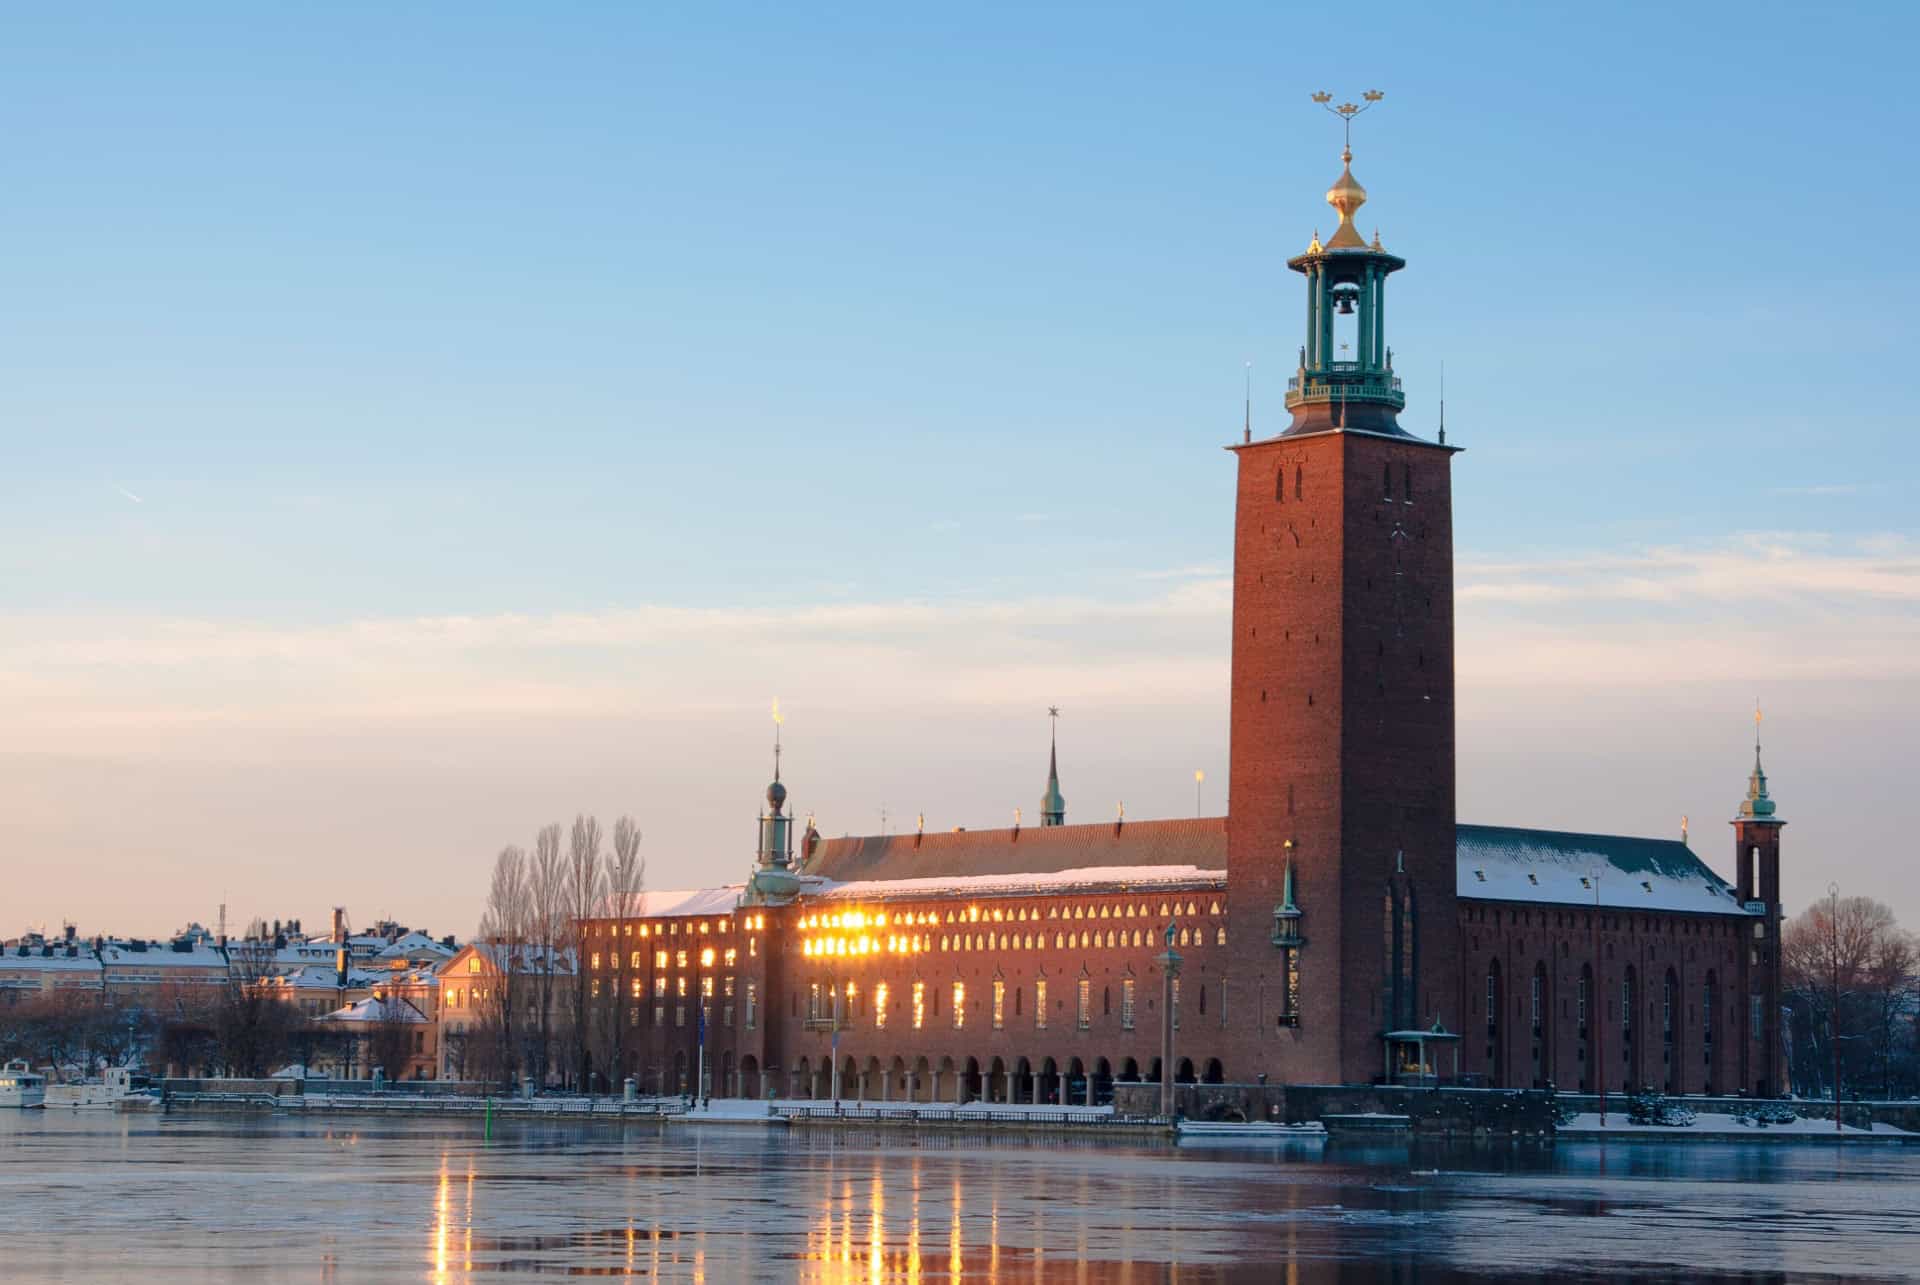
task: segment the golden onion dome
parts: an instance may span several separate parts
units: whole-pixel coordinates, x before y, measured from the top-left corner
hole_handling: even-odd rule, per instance
[[[1342,150],[1343,174],[1327,192],[1325,200],[1338,212],[1339,222],[1335,232],[1326,243],[1327,248],[1367,248],[1366,242],[1357,231],[1353,221],[1355,214],[1367,199],[1366,190],[1352,175],[1350,166],[1352,157],[1351,150]]]

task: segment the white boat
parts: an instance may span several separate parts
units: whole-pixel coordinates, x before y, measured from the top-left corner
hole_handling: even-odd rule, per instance
[[[1295,1124],[1258,1121],[1250,1122],[1217,1122],[1180,1120],[1176,1126],[1176,1135],[1182,1141],[1195,1140],[1276,1141],[1326,1137],[1326,1129],[1318,1121]]]
[[[49,1108],[64,1107],[72,1108],[141,1110],[159,1106],[160,1100],[149,1079],[143,1072],[128,1067],[113,1067],[106,1070],[101,1080],[47,1085],[44,1092],[44,1105]]]
[[[28,1108],[42,1106],[45,1094],[45,1078],[31,1070],[27,1061],[20,1059],[9,1060],[0,1071],[0,1108]]]

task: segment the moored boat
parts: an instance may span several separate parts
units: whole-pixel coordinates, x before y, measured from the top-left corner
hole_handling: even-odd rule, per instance
[[[46,1085],[44,1095],[44,1105],[49,1108],[62,1107],[74,1108],[139,1110],[160,1106],[160,1100],[149,1079],[143,1072],[128,1067],[111,1067],[106,1070],[102,1080]]]
[[[22,1059],[9,1060],[0,1071],[0,1108],[29,1108],[43,1105],[45,1094],[45,1078],[31,1070],[28,1062]]]

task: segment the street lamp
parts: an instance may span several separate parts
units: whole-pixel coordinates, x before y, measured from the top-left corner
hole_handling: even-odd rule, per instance
[[[1157,959],[1163,970],[1161,1087],[1161,1115],[1170,1118],[1174,1115],[1175,990],[1175,985],[1183,958],[1174,949],[1178,920],[1170,920],[1164,931],[1166,949]]]

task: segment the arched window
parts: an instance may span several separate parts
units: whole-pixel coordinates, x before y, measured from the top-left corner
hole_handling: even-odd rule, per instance
[[[1391,501],[1392,495],[1390,463],[1382,463],[1382,499]]]
[[[1277,470],[1276,481],[1276,501],[1282,503],[1286,501],[1286,467],[1283,462]]]
[[[1403,466],[1403,498],[1405,502],[1410,504],[1413,499],[1413,468],[1409,462]]]
[[[1490,1081],[1497,1085],[1504,1084],[1503,1064],[1504,1060],[1501,1039],[1502,988],[1499,962],[1491,959],[1484,979],[1486,1014],[1486,1059]]]
[[[1294,478],[1294,496],[1295,500],[1303,499],[1303,466],[1296,464]]]

